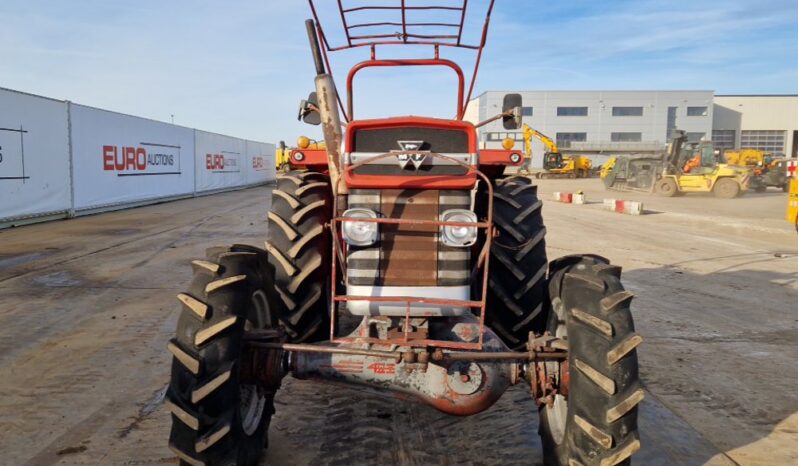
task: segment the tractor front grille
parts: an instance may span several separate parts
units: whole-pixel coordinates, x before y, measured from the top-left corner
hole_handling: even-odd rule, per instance
[[[353,156],[353,162],[402,149],[400,142],[407,141],[417,141],[421,143],[419,150],[452,156],[456,154],[468,161],[470,152],[468,133],[462,130],[410,126],[406,127],[378,128],[367,128],[359,129],[354,133],[349,151]],[[430,157],[419,168],[410,164],[404,167],[399,166],[394,159],[386,159],[357,167],[352,171],[354,175],[403,176],[464,176],[469,171],[467,167],[439,159],[434,160]]]
[[[369,247],[349,247],[347,259],[347,284],[352,285],[379,286],[462,286],[470,283],[470,249],[447,247],[439,241],[438,226],[402,224],[380,224],[379,242]],[[419,220],[439,220],[441,212],[451,209],[471,209],[471,191],[459,190],[374,190],[352,189],[348,197],[348,208],[364,208],[374,210],[380,217]]]

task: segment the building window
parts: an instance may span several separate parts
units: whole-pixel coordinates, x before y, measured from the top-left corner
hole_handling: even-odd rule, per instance
[[[583,132],[567,132],[563,133],[559,132],[556,135],[556,144],[563,148],[569,148],[572,142],[585,142],[587,139],[587,133]]]
[[[712,130],[712,139],[714,147],[722,151],[734,149],[735,146],[736,132],[735,130]]]
[[[612,107],[612,116],[643,116],[643,107]]]
[[[704,132],[688,132],[686,133],[687,141],[690,142],[698,142],[705,137],[706,133]]]
[[[486,133],[486,137],[487,141],[496,141],[500,142],[507,138],[513,139],[515,141],[523,141],[523,133],[519,132],[507,132],[509,133],[501,132],[490,132]]]
[[[588,107],[557,107],[557,116],[588,116]]]
[[[687,109],[687,116],[707,116],[708,114],[708,107],[704,106],[688,106]]]
[[[524,106],[526,107],[522,107],[522,116],[526,116],[530,117],[533,116],[533,107],[528,107]]]
[[[743,130],[741,133],[741,140],[740,147],[744,149],[747,148],[757,149],[779,155],[784,155],[785,139],[785,130]]]
[[[638,132],[611,132],[611,142],[642,142],[642,133]]]

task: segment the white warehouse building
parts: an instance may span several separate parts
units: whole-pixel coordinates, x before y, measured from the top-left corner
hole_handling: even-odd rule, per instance
[[[554,139],[563,152],[589,154],[600,163],[606,156],[622,153],[649,153],[663,151],[672,129],[686,130],[689,140],[713,139],[722,149],[749,147],[789,156],[798,156],[796,145],[798,138],[798,96],[715,96],[712,90],[661,91],[487,91],[469,102],[465,118],[475,123],[486,120],[501,112],[504,95],[517,92],[522,95],[524,120],[529,126]],[[509,137],[517,141],[517,147],[521,147],[523,139],[521,130],[505,131],[500,120],[487,124],[479,129],[480,139],[485,148],[500,148],[502,140]],[[539,141],[533,141],[533,166],[540,166],[545,149]]]
[[[713,141],[722,148],[754,148],[794,158],[798,157],[798,95],[716,95],[714,99],[713,124]]]

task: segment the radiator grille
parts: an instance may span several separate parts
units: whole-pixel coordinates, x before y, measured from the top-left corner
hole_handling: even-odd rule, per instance
[[[374,286],[461,286],[470,283],[470,249],[447,247],[439,242],[437,226],[430,226],[381,224],[378,244],[370,247],[350,247],[347,259],[348,284]],[[470,191],[455,190],[352,190],[348,197],[349,208],[365,208],[373,210],[381,217],[413,219],[438,220],[442,212],[449,209],[469,209],[471,205]]]

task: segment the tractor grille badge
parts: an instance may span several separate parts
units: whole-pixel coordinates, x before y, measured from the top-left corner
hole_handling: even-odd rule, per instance
[[[427,156],[421,149],[424,144],[424,141],[397,141],[397,142],[403,153],[397,155],[397,157],[400,167],[404,169],[411,162],[417,171]],[[413,152],[418,151],[420,152]]]

